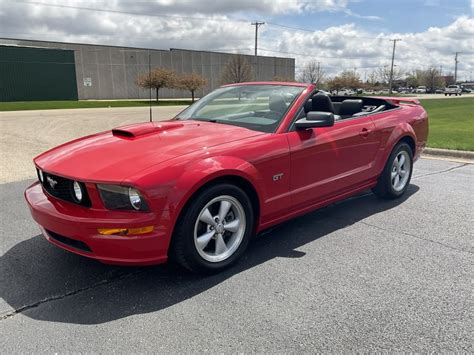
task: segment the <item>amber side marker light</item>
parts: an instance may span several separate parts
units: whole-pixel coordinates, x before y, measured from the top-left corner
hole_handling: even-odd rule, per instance
[[[100,228],[98,229],[98,233],[102,235],[120,235],[124,236],[129,235],[137,235],[149,233],[153,231],[154,230],[154,226],[145,226],[147,227],[133,228]]]

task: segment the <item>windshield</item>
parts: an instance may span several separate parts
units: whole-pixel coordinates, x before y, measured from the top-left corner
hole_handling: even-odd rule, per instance
[[[232,86],[219,88],[204,97],[179,114],[175,119],[188,120],[197,120],[228,124],[244,127],[250,129],[269,133],[275,131],[291,104],[306,87],[296,86],[274,85],[243,85],[241,86]]]

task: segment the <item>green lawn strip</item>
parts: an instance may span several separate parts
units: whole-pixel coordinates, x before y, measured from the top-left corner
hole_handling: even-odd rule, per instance
[[[10,102],[0,102],[0,111],[36,110],[53,109],[63,109],[86,108],[96,108],[119,107],[133,107],[148,106],[150,101],[93,101],[86,100],[88,101],[44,101]],[[192,101],[184,100],[163,100],[157,105],[157,101],[152,101],[152,106],[166,106],[189,105]]]
[[[436,99],[420,100],[423,107],[427,110],[429,119],[429,131],[428,147],[461,150],[465,150],[474,151],[474,98],[454,98],[452,99]]]

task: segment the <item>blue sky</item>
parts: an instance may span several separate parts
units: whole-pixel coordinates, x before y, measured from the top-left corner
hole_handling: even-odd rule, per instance
[[[392,33],[422,32],[433,26],[441,27],[449,25],[458,17],[465,15],[472,15],[473,11],[471,1],[467,0],[360,0],[356,2],[349,2],[347,6],[354,16],[337,11],[307,12],[277,15],[273,21],[299,27],[321,30],[331,26],[339,26],[350,22],[369,31]],[[357,16],[375,16],[381,18],[377,20],[373,19],[360,18]]]

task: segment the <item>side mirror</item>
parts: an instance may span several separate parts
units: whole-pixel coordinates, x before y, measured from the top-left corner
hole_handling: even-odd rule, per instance
[[[300,119],[295,122],[295,128],[302,130],[310,128],[321,127],[329,127],[334,125],[335,118],[333,113],[327,112],[314,111],[310,111],[305,118]]]

